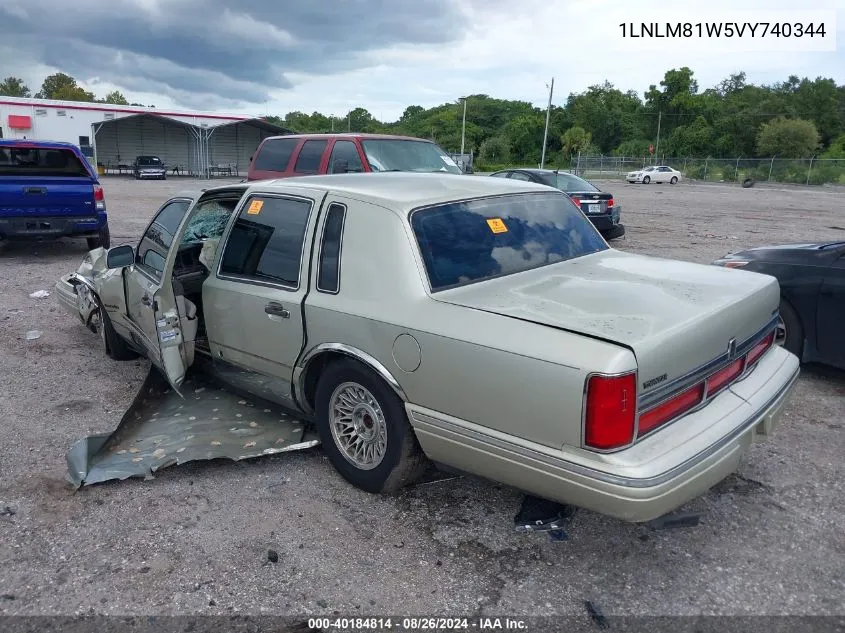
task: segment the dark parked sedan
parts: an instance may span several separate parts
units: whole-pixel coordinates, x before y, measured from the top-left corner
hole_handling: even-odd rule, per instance
[[[137,156],[133,165],[133,175],[135,179],[166,179],[166,167],[162,160],[156,156]]]
[[[575,175],[556,170],[534,169],[509,169],[494,172],[491,176],[539,183],[557,188],[565,192],[607,240],[622,237],[625,233],[625,227],[620,222],[621,208],[614,203],[613,195],[602,191],[589,182]]]
[[[777,342],[806,362],[818,362],[845,369],[845,241],[811,244],[796,244],[756,248],[728,255],[712,263],[717,265],[767,274],[776,277],[781,288],[780,318]]]

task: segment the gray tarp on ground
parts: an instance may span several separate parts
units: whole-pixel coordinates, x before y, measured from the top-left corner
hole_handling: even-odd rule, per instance
[[[319,444],[319,438],[311,431],[306,431],[305,424],[274,405],[252,398],[244,398],[220,387],[201,373],[190,374],[180,388],[185,399],[171,389],[157,369],[151,367],[146,380],[115,431],[109,434],[90,436],[75,443],[66,456],[68,467],[67,478],[76,488],[109,480],[133,477],[151,477],[154,472],[168,466],[199,460],[226,458],[237,460],[308,448]]]

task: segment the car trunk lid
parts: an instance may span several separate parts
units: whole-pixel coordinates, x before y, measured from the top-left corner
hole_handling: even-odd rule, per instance
[[[635,353],[638,366],[638,392],[660,390],[722,357],[726,359],[731,339],[740,346],[772,321],[779,302],[779,286],[773,277],[749,272],[643,256],[608,250],[556,264],[433,294],[436,300],[571,331],[628,347]]]
[[[567,191],[566,193],[581,210],[587,216],[604,214],[611,212],[615,203],[612,194],[605,192],[592,192],[588,191],[580,192],[571,192]]]

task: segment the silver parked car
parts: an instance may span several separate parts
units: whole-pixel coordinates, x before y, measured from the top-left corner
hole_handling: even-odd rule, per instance
[[[58,280],[59,302],[102,335],[106,353],[117,359],[139,352],[149,357],[177,390],[192,363],[207,362],[221,375],[254,375],[264,397],[284,405],[315,426],[333,466],[351,483],[370,492],[392,491],[414,480],[427,459],[508,484],[536,495],[632,521],[652,520],[697,496],[733,472],[750,443],[770,435],[799,372],[797,357],[773,343],[779,297],[777,280],[766,275],[629,254],[612,249],[563,192],[546,186],[510,180],[435,174],[384,173],[303,177],[219,187],[169,202],[156,214],[139,243],[92,251],[79,271]]]

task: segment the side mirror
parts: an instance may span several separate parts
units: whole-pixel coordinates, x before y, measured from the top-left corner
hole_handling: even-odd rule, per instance
[[[107,268],[114,269],[124,267],[133,264],[135,260],[135,253],[134,248],[130,245],[122,245],[110,249],[107,253]]]
[[[333,166],[332,173],[347,173],[349,170],[348,161],[339,159],[333,162]]]

